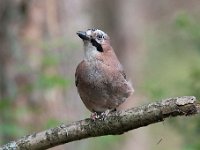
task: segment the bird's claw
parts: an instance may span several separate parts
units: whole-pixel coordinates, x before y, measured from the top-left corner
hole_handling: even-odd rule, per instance
[[[95,120],[99,119],[97,120],[105,120],[105,119],[107,116],[112,110],[107,110],[103,112],[96,112],[92,113],[90,118],[95,121]]]
[[[100,116],[100,114],[99,116],[97,112],[93,112],[93,114],[92,112],[90,118],[94,121],[98,119]]]

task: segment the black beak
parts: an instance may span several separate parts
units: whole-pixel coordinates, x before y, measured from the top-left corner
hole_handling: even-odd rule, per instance
[[[87,36],[86,32],[82,31],[78,31],[77,34],[82,40],[88,40],[91,39]]]

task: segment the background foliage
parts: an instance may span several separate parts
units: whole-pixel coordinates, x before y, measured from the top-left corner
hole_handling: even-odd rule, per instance
[[[103,30],[110,35],[112,44],[129,77],[133,83],[135,90],[135,94],[122,105],[119,109],[125,109],[147,103],[151,100],[155,100],[174,96],[193,95],[200,99],[200,4],[199,0],[183,1],[174,0],[158,1],[149,0],[119,1],[94,0],[78,1],[62,0],[58,1],[54,0],[21,0],[17,1],[11,0],[2,0],[0,3],[0,56],[0,144],[2,144],[30,133],[40,131],[57,125],[63,123],[67,123],[84,118],[89,116],[89,111],[86,110],[77,93],[74,83],[74,74],[76,66],[83,58],[82,42],[76,35],[77,31],[95,27]],[[183,150],[200,150],[200,145],[199,141],[200,135],[200,118],[198,116],[190,118],[181,118],[171,119],[163,124],[158,124],[132,131],[124,135],[95,138],[71,143],[53,148],[52,149],[122,149],[157,150],[161,149],[166,150],[170,149]]]

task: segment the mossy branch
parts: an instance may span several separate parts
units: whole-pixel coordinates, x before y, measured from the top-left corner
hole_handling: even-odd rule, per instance
[[[196,102],[196,98],[193,96],[182,96],[184,97],[179,97],[166,99],[159,102],[150,103],[150,104],[125,110],[118,111],[110,113],[104,120],[98,120],[92,121],[94,120],[88,118],[83,120],[77,121],[68,125],[63,124],[54,128],[43,131],[38,133],[34,133],[17,140],[9,143],[0,147],[0,150],[24,150],[22,149],[30,150],[34,150],[45,149],[59,145],[74,141],[88,138],[101,136],[108,135],[115,135],[122,134],[125,132],[155,123],[163,121],[166,118],[170,117],[183,116],[187,116],[196,114],[200,112],[200,104]]]

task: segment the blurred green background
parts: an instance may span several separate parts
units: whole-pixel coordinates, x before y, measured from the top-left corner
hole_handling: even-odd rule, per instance
[[[77,93],[74,83],[74,75],[76,67],[83,58],[83,52],[82,41],[77,37],[76,32],[80,30],[85,30],[89,28],[98,28],[106,32],[111,38],[112,45],[136,91],[119,109],[125,109],[165,98],[177,96],[192,95],[200,98],[200,0],[167,0],[163,1],[145,0],[112,0],[108,1],[104,0],[41,0],[1,0],[0,3],[0,144],[4,144],[21,136],[53,127],[62,123],[67,123],[88,117],[90,113],[84,106]],[[161,123],[138,129],[119,136],[110,136],[90,139],[74,142],[53,148],[52,150],[74,149],[83,150],[87,149],[126,150],[172,150],[200,150],[200,120],[198,116],[169,119]]]

